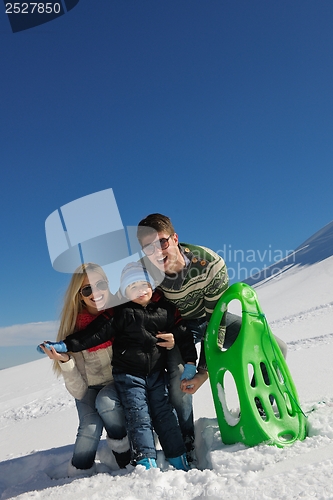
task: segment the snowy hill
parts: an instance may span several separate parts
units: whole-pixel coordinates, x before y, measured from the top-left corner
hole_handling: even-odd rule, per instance
[[[309,435],[305,440],[283,449],[263,444],[249,449],[241,444],[227,446],[222,443],[212,401],[209,384],[205,384],[193,397],[196,423],[196,448],[201,470],[192,470],[186,473],[169,469],[144,471],[140,468],[123,472],[109,469],[105,453],[105,438],[101,441],[98,459],[99,475],[74,479],[62,477],[70,459],[77,426],[77,418],[73,400],[65,390],[62,380],[54,377],[49,360],[45,359],[0,371],[0,499],[91,499],[115,498],[125,500],[154,498],[211,499],[242,499],[246,498],[287,499],[333,498],[333,364],[333,299],[332,295],[333,255],[329,253],[333,232],[332,223],[306,241],[297,253],[299,260],[275,277],[255,285],[259,300],[274,333],[288,343],[288,364],[300,397],[302,408],[308,417]],[[163,456],[159,453],[159,463],[164,468]]]
[[[252,286],[267,281],[284,273],[297,270],[304,267],[320,262],[332,256],[333,254],[333,221],[332,221],[304,242],[285,258],[273,264],[247,279],[245,282]]]

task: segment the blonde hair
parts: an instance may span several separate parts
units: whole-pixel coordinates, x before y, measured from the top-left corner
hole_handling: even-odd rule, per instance
[[[81,287],[84,280],[90,272],[96,272],[102,276],[102,278],[108,281],[107,277],[103,269],[99,265],[92,263],[84,263],[75,270],[72,276],[64,297],[64,303],[60,318],[60,324],[56,340],[59,341],[63,340],[69,335],[75,331],[78,314],[82,312],[85,308],[85,304],[81,298],[80,293]],[[54,371],[59,375],[61,370],[57,361],[55,361],[53,367]]]

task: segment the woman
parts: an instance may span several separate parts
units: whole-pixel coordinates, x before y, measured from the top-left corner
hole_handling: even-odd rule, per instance
[[[47,349],[41,343],[40,348],[54,363],[54,370],[58,375],[63,374],[66,388],[75,399],[79,420],[79,425],[72,459],[69,465],[68,475],[72,476],[84,472],[93,473],[95,469],[95,456],[104,426],[107,433],[107,442],[120,468],[126,467],[130,460],[130,453],[128,440],[126,435],[124,415],[113,381],[111,362],[112,358],[112,343],[109,341],[84,351],[75,353],[57,353],[53,347]],[[108,307],[112,296],[109,290],[107,277],[101,267],[95,264],[90,263],[81,265],[74,273],[67,290],[64,301],[57,341],[63,341],[71,332],[83,329],[98,315],[103,313]],[[108,315],[113,312],[109,308]]]

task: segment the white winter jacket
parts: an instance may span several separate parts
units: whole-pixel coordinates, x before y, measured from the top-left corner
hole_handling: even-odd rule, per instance
[[[71,353],[69,361],[64,363],[60,362],[59,363],[65,383],[66,388],[73,397],[77,399],[82,399],[88,387],[89,386],[102,385],[106,385],[113,381],[111,361],[112,359],[112,345],[106,347],[102,347],[97,350],[91,351],[87,350],[75,353]]]

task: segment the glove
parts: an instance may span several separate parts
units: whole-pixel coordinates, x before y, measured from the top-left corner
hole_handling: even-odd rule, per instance
[[[37,351],[41,354],[45,354],[45,353],[40,346],[39,344],[37,347]]]
[[[184,367],[184,371],[181,376],[180,379],[181,380],[185,380],[183,379],[190,380],[196,375],[196,366],[197,365],[193,364],[194,365],[186,363]]]
[[[50,350],[52,346],[58,353],[62,353],[67,352],[67,348],[66,344],[62,341],[56,342],[47,341],[43,343],[43,346]],[[37,351],[40,353],[45,354],[43,350],[41,348],[39,344],[37,347]]]

